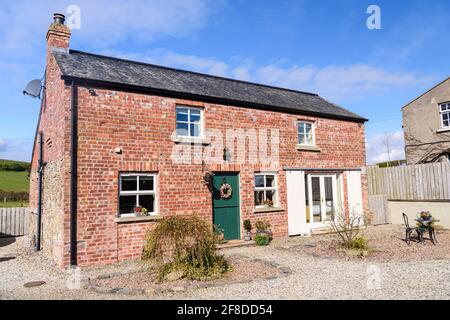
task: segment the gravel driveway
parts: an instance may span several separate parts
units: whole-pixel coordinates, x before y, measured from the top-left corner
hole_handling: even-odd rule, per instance
[[[269,247],[242,247],[223,250],[224,255],[241,255],[273,262],[292,271],[288,276],[267,280],[258,280],[242,284],[232,284],[219,288],[207,288],[152,297],[141,295],[132,295],[104,293],[98,293],[87,289],[69,290],[66,284],[69,274],[61,271],[40,254],[22,254],[22,245],[20,240],[6,245],[0,244],[0,299],[174,299],[377,299],[450,299],[450,259],[434,260],[425,260],[410,262],[391,262],[379,263],[360,261],[345,261],[332,258],[319,258],[310,254],[299,252],[297,240],[287,241],[276,241]],[[136,263],[126,263],[105,268],[82,270],[83,279],[107,273],[137,269]],[[22,287],[27,281],[44,280],[46,284],[33,288]],[[295,246],[297,250],[291,250]]]

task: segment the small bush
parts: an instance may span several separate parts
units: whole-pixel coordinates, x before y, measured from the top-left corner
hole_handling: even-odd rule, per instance
[[[343,244],[343,246],[349,249],[356,250],[367,250],[368,248],[368,241],[362,236],[357,236],[357,237]]]
[[[224,257],[216,253],[217,236],[213,230],[213,226],[196,216],[190,216],[186,217],[172,217],[166,218],[159,222],[154,229],[147,232],[142,258],[145,261],[155,264],[157,268],[158,280],[164,280],[169,273],[178,272],[184,277],[194,280],[206,280],[220,277],[225,272],[229,270],[229,266]]]
[[[4,200],[8,201],[27,202],[29,199],[29,193],[24,191],[8,191],[0,190],[0,201],[4,201]]]
[[[269,234],[263,233],[259,233],[254,236],[254,238],[255,244],[259,246],[265,246],[269,245],[270,241],[270,237]]]

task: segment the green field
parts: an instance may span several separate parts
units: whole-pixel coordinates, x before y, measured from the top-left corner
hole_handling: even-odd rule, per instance
[[[4,160],[0,159],[0,208],[5,207],[20,207],[28,205],[27,201],[14,201],[14,199],[22,199],[22,197],[12,196],[11,197],[11,192],[17,193],[24,192],[28,193],[29,189],[28,170],[30,163],[8,160]],[[10,200],[5,202],[4,200],[9,198],[10,196]]]
[[[28,192],[29,188],[28,171],[0,171],[0,190],[7,191],[14,191],[18,192],[23,191]]]

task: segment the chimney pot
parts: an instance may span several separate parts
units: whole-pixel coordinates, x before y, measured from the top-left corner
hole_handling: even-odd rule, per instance
[[[63,25],[65,21],[65,15],[60,13],[55,13],[53,17],[55,25],[56,24],[61,24]]]

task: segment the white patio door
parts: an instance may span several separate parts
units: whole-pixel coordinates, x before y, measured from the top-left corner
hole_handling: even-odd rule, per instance
[[[329,221],[333,219],[337,204],[337,190],[336,175],[308,175],[308,202],[310,210],[310,217],[309,219],[310,229],[324,228],[329,226]]]

